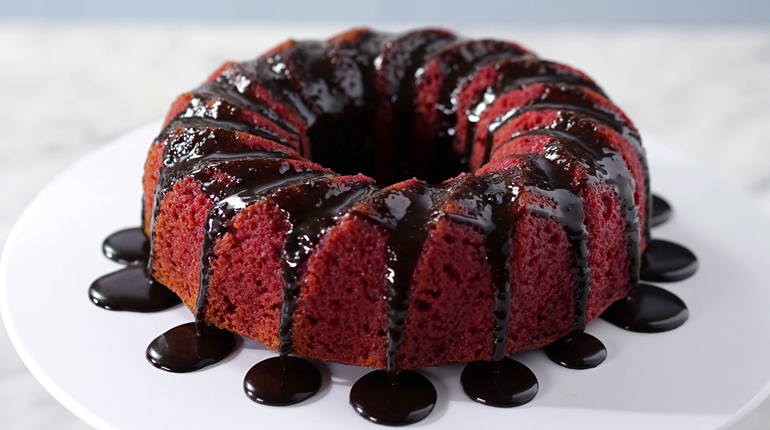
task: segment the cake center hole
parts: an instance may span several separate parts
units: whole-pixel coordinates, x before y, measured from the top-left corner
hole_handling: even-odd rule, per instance
[[[395,115],[395,120],[390,124],[375,124],[375,116],[371,109],[359,107],[350,107],[340,115],[320,115],[313,125],[306,131],[311,145],[312,161],[343,175],[353,175],[361,173],[374,179],[381,186],[388,186],[414,177],[430,184],[437,184],[467,171],[467,157],[453,152],[451,136],[444,136],[440,134],[432,140],[417,138],[411,126],[413,119]]]

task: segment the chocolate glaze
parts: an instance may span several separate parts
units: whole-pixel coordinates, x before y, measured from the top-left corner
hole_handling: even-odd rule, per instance
[[[359,379],[352,387],[350,393],[350,403],[358,414],[370,421],[379,424],[393,426],[399,426],[411,424],[421,421],[428,416],[436,404],[437,394],[434,386],[428,379],[416,372],[410,371],[402,371],[397,374],[394,382],[388,372],[379,370],[371,372]]]
[[[652,194],[652,211],[651,226],[655,227],[663,224],[668,221],[672,214],[672,209],[669,203],[658,195]]]
[[[177,295],[161,284],[149,278],[144,267],[128,267],[101,277],[92,283],[89,289],[89,297],[94,304],[105,309],[119,311],[148,312],[155,312],[168,309],[182,302]]]
[[[173,328],[154,339],[146,349],[146,358],[152,365],[160,369],[174,373],[186,373],[195,371],[215,363],[226,357],[233,349],[235,345],[235,339],[229,331],[207,325],[200,327],[193,323],[188,323]]]
[[[511,407],[520,406],[529,402],[536,396],[539,387],[537,379],[533,372],[525,365],[509,358],[496,362],[479,361],[468,363],[461,374],[461,383],[466,394],[475,401],[489,406],[502,407]]]
[[[526,165],[525,177],[527,181],[524,188],[547,196],[556,202],[556,207],[530,208],[530,211],[545,217],[553,217],[564,225],[570,247],[575,259],[575,292],[574,321],[572,325],[573,332],[583,331],[586,325],[588,298],[590,293],[591,273],[589,265],[588,233],[584,222],[585,218],[582,198],[579,194],[579,189],[574,188],[572,181],[570,164],[574,164],[577,160],[571,156],[564,146],[554,145],[547,149],[553,156],[538,157],[532,156]]]
[[[672,330],[682,325],[687,319],[689,315],[688,309],[681,299],[669,291],[647,284],[639,284],[624,298],[614,303],[602,314],[601,318],[617,326],[630,331],[648,333],[654,333]]]
[[[293,356],[272,357],[258,363],[249,370],[244,379],[244,391],[251,400],[261,404],[273,406],[286,406],[299,403],[306,400],[316,394],[322,385],[322,378],[318,369],[309,361]]]
[[[586,369],[596,367],[604,361],[607,356],[607,352],[606,348],[602,342],[590,334],[584,332],[580,332],[572,336],[568,336],[553,343],[543,348],[549,359],[554,362],[564,367],[572,369]]]
[[[642,257],[641,275],[641,279],[650,282],[677,282],[688,278],[696,272],[698,267],[698,262],[696,256],[688,249],[678,244],[663,240],[656,239],[650,242]]]
[[[122,264],[131,265],[146,265],[149,252],[149,242],[141,227],[135,227],[118,231],[112,234],[105,239],[102,246],[103,254],[108,258]]]

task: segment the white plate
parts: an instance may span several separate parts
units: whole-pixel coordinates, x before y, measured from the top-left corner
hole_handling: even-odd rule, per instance
[[[368,369],[334,364],[320,364],[325,381],[320,393],[304,404],[281,408],[253,404],[243,393],[242,378],[253,364],[275,353],[252,341],[243,341],[232,355],[219,364],[191,374],[173,374],[154,369],[144,358],[145,348],[153,338],[172,327],[192,320],[190,312],[180,306],[154,315],[106,311],[91,304],[86,293],[92,280],[121,267],[100,255],[101,241],[112,232],[139,224],[142,164],[147,150],[160,125],[154,122],[127,134],[75,164],[45,188],[24,213],[9,238],[0,263],[0,303],[5,324],[22,359],[45,388],[74,413],[98,429],[116,429],[335,429],[375,427],[356,415],[348,403],[349,388]],[[727,426],[753,409],[770,391],[770,311],[770,285],[765,270],[769,260],[770,227],[748,201],[702,167],[666,147],[650,142],[648,146],[654,190],[672,203],[675,215],[653,235],[687,245],[700,259],[700,271],[687,281],[663,286],[679,295],[690,308],[690,319],[679,329],[660,334],[641,334],[624,331],[600,320],[591,324],[587,330],[605,343],[610,356],[599,368],[580,371],[564,369],[549,361],[540,350],[515,357],[530,367],[540,380],[540,392],[530,404],[512,409],[491,408],[469,401],[458,382],[462,364],[422,370],[437,388],[439,399],[433,414],[413,427],[442,429],[505,428],[637,429],[666,428],[705,430]]]

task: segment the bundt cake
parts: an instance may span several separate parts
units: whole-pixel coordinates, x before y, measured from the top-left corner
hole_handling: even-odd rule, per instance
[[[393,35],[358,28],[322,42],[286,42],[253,61],[224,64],[199,87],[175,100],[159,136],[152,144],[144,171],[143,229],[151,241],[149,269],[153,278],[176,293],[201,321],[250,337],[285,354],[396,371],[448,363],[501,359],[507,354],[541,347],[578,332],[638,283],[640,256],[649,240],[649,183],[644,153],[636,128],[588,76],[568,66],[540,59],[517,44],[494,40],[466,40],[444,30],[428,29]]]

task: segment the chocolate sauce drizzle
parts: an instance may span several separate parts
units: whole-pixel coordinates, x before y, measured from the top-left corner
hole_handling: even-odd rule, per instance
[[[247,71],[247,64],[239,63],[235,63],[226,69],[220,76],[196,89],[193,94],[201,98],[212,97],[226,101],[230,104],[249,111],[257,113],[268,119],[274,124],[287,132],[295,135],[299,133],[296,127],[288,122],[274,110],[269,107],[264,103],[261,103],[254,99],[248,92],[255,80],[254,76],[250,76]]]
[[[430,169],[426,172],[428,181],[433,183],[442,181],[446,176],[448,168],[450,176],[455,176],[468,169],[467,162],[467,154],[452,154],[451,147],[455,139],[458,116],[458,105],[460,98],[460,92],[481,67],[522,56],[527,53],[517,45],[505,42],[492,40],[464,40],[444,48],[438,55],[443,78],[439,92],[439,100],[435,107],[439,117],[437,126],[437,130],[433,131],[432,151],[430,156],[433,161],[432,165],[442,167]],[[427,135],[424,139],[431,140]]]
[[[91,300],[104,308],[148,311],[161,309],[174,294],[151,279],[156,224],[166,194],[187,177],[192,177],[211,204],[204,226],[195,322],[177,327],[156,338],[147,349],[147,359],[158,368],[174,372],[194,371],[223,359],[236,345],[231,333],[206,324],[208,290],[217,260],[216,246],[239,211],[264,200],[279,207],[289,225],[282,254],[282,300],[278,332],[280,356],[257,363],[244,378],[244,392],[257,403],[288,406],[313,396],[323,384],[319,371],[311,362],[291,356],[294,316],[306,263],[327,233],[344,216],[354,216],[389,232],[385,273],[387,320],[385,369],[369,373],[353,385],[350,403],[366,420],[387,425],[405,425],[425,419],[436,404],[436,390],[428,379],[418,373],[399,369],[399,351],[406,325],[410,282],[432,223],[445,217],[483,231],[494,290],[491,333],[492,362],[469,362],[461,376],[462,387],[473,401],[506,408],[530,402],[538,391],[537,377],[524,365],[507,357],[512,294],[511,246],[519,219],[526,214],[557,220],[564,228],[573,260],[574,298],[573,320],[566,336],[544,349],[550,359],[568,368],[594,368],[608,356],[605,346],[585,331],[592,275],[583,200],[588,187],[605,183],[616,193],[625,224],[631,293],[608,309],[601,317],[629,331],[664,331],[684,323],[688,309],[676,296],[656,287],[636,284],[642,279],[664,282],[685,279],[697,270],[696,256],[680,246],[649,238],[650,227],[664,221],[670,212],[659,198],[652,199],[644,153],[638,133],[621,114],[599,104],[592,93],[605,94],[584,75],[554,63],[542,61],[511,44],[493,41],[465,41],[439,29],[390,36],[362,30],[353,37],[326,42],[293,42],[255,61],[234,64],[193,92],[186,106],[156,138],[164,147],[147,242],[138,228],[117,233],[104,242],[105,255],[123,264],[140,265],[98,279],[90,289]],[[430,182],[440,182],[458,166],[466,169],[481,116],[503,95],[535,83],[545,86],[539,97],[500,116],[488,125],[482,163],[493,157],[495,134],[510,121],[533,110],[557,112],[553,123],[507,137],[506,143],[523,136],[539,135],[551,138],[541,154],[513,155],[519,162],[505,171],[475,175],[461,175],[435,186],[415,179],[388,188],[350,179],[303,161],[310,158],[337,171],[373,173],[379,144],[372,132],[380,104],[392,110],[394,130],[388,148],[394,154],[393,170],[377,178],[398,182],[427,171]],[[431,155],[446,171],[428,170],[414,137],[416,90],[429,62],[440,57],[443,77],[437,96],[440,120]],[[636,152],[644,168],[646,195],[644,225],[640,225],[635,182],[621,153],[601,132],[602,126],[617,131]],[[492,64],[501,77],[477,96],[467,112],[458,112],[459,94],[482,68]],[[545,198],[550,204],[515,204],[528,193]],[[455,136],[457,120],[465,114],[466,136]],[[465,152],[449,155],[453,140],[458,139]],[[112,288],[115,284],[132,285],[130,294]],[[265,96],[282,106],[260,101]]]
[[[445,195],[439,188],[431,187],[418,182],[414,188],[405,190],[389,188],[373,195],[366,201],[375,213],[352,212],[352,215],[384,227],[391,231],[387,253],[386,281],[388,285],[388,293],[386,301],[388,314],[386,361],[386,371],[392,375],[397,371],[397,359],[398,349],[403,340],[403,330],[406,324],[406,314],[408,307],[408,296],[411,274],[427,235],[427,225],[437,204]]]
[[[416,90],[418,82],[424,72],[423,66],[444,49],[452,45],[457,39],[453,34],[439,30],[427,30],[407,33],[385,43],[383,51],[376,59],[377,74],[384,80],[382,99],[381,103],[391,109],[394,117],[392,145],[379,150],[378,154],[387,160],[391,155],[394,160],[389,160],[390,172],[379,173],[387,183],[399,182],[411,178],[423,160],[418,159],[413,142],[413,125],[415,120]],[[387,152],[392,149],[392,154]]]
[[[287,233],[285,254],[282,275],[284,285],[279,333],[280,346],[278,351],[283,355],[289,354],[292,348],[291,331],[293,324],[294,310],[300,289],[299,283],[300,273],[311,252],[317,245],[325,233],[334,223],[347,207],[364,198],[374,191],[374,187],[366,185],[353,186],[342,183],[335,183],[328,180],[317,180],[283,188],[272,195],[271,199],[288,215],[292,229]]]

